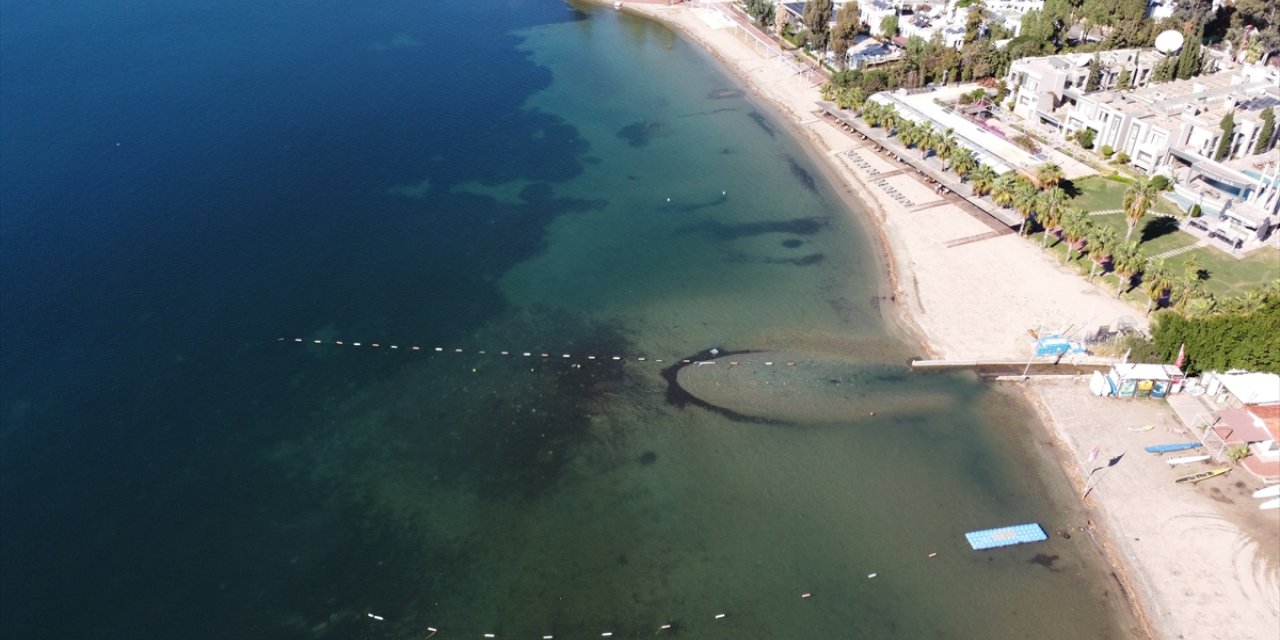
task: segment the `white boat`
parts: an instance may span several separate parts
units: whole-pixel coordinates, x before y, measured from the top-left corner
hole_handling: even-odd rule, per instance
[[[1171,466],[1174,466],[1183,464],[1187,464],[1204,461],[1211,459],[1209,455],[1194,455],[1192,456],[1186,456],[1169,459],[1165,461]]]
[[[1252,497],[1260,499],[1265,498],[1269,498],[1280,497],[1280,484],[1276,484],[1256,491],[1252,494]]]
[[[1260,510],[1272,510],[1280,508],[1280,498],[1274,498],[1260,504],[1259,507]]]

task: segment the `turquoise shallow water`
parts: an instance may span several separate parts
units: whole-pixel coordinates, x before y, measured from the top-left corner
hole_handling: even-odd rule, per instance
[[[883,319],[875,245],[784,125],[702,52],[664,27],[613,12],[552,2],[438,4],[388,1],[361,8],[338,2],[143,6],[113,14],[4,4],[3,156],[3,243],[3,550],[1,630],[6,637],[118,637],[421,638],[431,626],[443,637],[650,637],[665,623],[684,637],[1125,638],[1130,622],[1106,569],[1083,535],[986,554],[967,550],[964,531],[1035,520],[1056,533],[1083,520],[1028,408],[1016,398],[963,377],[914,378],[901,369],[914,346],[898,343]],[[794,384],[822,421],[743,421],[673,398],[661,369],[707,348],[829,355],[883,374],[861,378],[780,370],[754,384]],[[275,340],[284,336],[347,342],[343,347]],[[494,355],[503,351],[574,355],[572,359]]]

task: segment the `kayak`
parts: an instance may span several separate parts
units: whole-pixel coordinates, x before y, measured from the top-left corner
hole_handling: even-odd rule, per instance
[[[1194,484],[1226,473],[1230,471],[1232,467],[1222,467],[1210,470],[1188,475],[1177,479],[1175,482],[1181,484]]]
[[[1177,443],[1154,445],[1143,448],[1150,453],[1157,454],[1180,451],[1192,449],[1202,446],[1200,442],[1187,442],[1183,443]]]
[[[1192,456],[1185,456],[1166,460],[1167,464],[1173,466],[1183,464],[1187,464],[1209,460],[1211,456],[1207,455],[1196,455]]]
[[[1280,484],[1274,485],[1255,491],[1251,496],[1259,499],[1266,498],[1280,497]]]
[[[1271,510],[1275,509],[1280,508],[1280,498],[1275,498],[1262,503],[1258,506],[1260,510]]]

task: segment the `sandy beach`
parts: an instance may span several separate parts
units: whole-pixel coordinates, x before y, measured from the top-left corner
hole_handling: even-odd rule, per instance
[[[818,111],[819,87],[749,42],[733,24],[746,22],[725,3],[668,4],[665,0],[625,3],[623,9],[657,19],[698,41],[794,124],[796,132],[811,143],[815,157],[824,157],[831,176],[861,203],[880,234],[903,332],[918,338],[933,357],[959,359],[1016,359],[1028,356],[1031,329],[1087,333],[1125,321],[1145,330],[1143,312],[1114,298],[1108,285],[1094,286],[1060,265],[1035,242],[1022,238],[959,206],[952,196],[938,197],[909,167],[875,151],[822,117]],[[1064,474],[1079,488],[1091,515],[1090,532],[1112,566],[1149,638],[1275,638],[1280,632],[1280,513],[1257,511],[1247,494],[1259,486],[1243,470],[1196,487],[1175,486],[1169,466],[1142,451],[1142,446],[1179,437],[1168,430],[1181,426],[1164,402],[1107,400],[1090,396],[1084,380],[1056,380],[1023,385],[1060,450]],[[1086,460],[1094,445],[1103,449],[1103,459],[1090,465]],[[1127,431],[1127,425],[1154,424],[1160,428],[1142,433]],[[1092,469],[1118,457],[1118,463],[1099,472]],[[894,192],[913,203],[908,207],[892,197]]]

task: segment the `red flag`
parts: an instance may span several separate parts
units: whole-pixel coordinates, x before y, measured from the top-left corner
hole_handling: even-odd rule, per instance
[[[1185,342],[1180,347],[1178,354],[1175,360],[1174,366],[1180,369],[1182,368],[1185,362],[1186,355],[1185,352]]]

